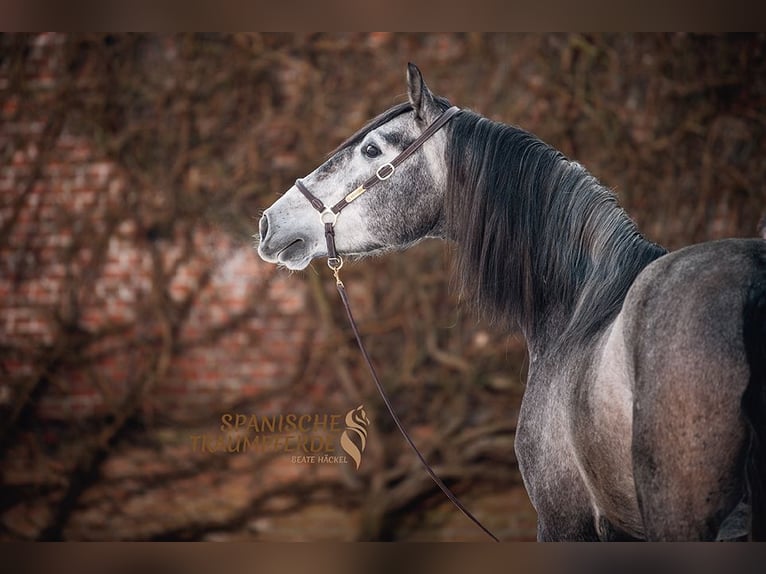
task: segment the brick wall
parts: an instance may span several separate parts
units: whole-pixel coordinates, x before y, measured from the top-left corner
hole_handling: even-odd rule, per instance
[[[158,381],[149,401],[159,407],[172,404],[177,413],[219,408],[288,380],[295,369],[294,355],[306,336],[304,284],[275,275],[275,269],[260,262],[251,246],[234,240],[226,231],[201,221],[185,228],[188,244],[174,236],[151,240],[142,235],[122,199],[131,184],[115,163],[101,158],[89,139],[63,129],[44,144],[39,141],[60,77],[61,35],[41,35],[36,39],[24,78],[39,108],[16,120],[19,100],[11,98],[3,102],[1,144],[11,160],[0,167],[0,226],[9,233],[0,247],[3,271],[0,277],[0,343],[10,351],[4,357],[0,395],[7,403],[28,377],[40,376],[40,363],[62,339],[61,325],[89,341],[75,365],[67,365],[67,356],[43,376],[50,377],[50,389],[35,405],[39,418],[65,420],[104,414],[124,397],[134,376],[139,375],[161,325],[149,310],[154,292],[151,247],[159,253],[165,275],[160,294],[179,306],[193,295],[176,339],[166,379]],[[39,145],[49,145],[41,160]]]
[[[189,434],[214,427],[221,413],[234,408],[264,412],[281,409],[293,399],[289,386],[300,366],[301,350],[314,335],[313,320],[307,315],[306,286],[260,261],[250,241],[208,218],[192,216],[157,230],[148,227],[144,203],[132,210],[129,198],[140,193],[162,206],[174,192],[147,184],[141,190],[123,164],[104,155],[104,148],[70,122],[57,103],[69,81],[66,37],[44,33],[29,40],[23,70],[1,68],[0,87],[5,89],[0,118],[0,235],[0,409],[4,417],[1,539],[37,538],[112,539],[147,538],[221,517],[209,508],[218,504],[224,514],[244,511],[257,489],[244,490],[225,476],[229,465],[242,467],[242,460],[224,461],[191,453]],[[290,473],[265,472],[269,461],[246,460],[247,474],[264,476],[257,487],[265,490],[290,479]],[[43,534],[72,494],[78,503],[52,534]],[[212,465],[224,491],[209,491]],[[118,512],[103,501],[129,500]],[[87,69],[77,79],[78,85],[88,87]],[[242,214],[256,231],[255,214]],[[124,484],[149,482],[138,490]]]

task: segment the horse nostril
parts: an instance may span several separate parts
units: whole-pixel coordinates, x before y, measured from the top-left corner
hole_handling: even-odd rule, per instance
[[[268,231],[269,226],[267,217],[264,213],[259,222],[259,227],[260,239],[262,242],[265,241]]]

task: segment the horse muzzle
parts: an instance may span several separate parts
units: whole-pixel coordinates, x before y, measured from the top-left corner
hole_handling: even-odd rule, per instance
[[[259,223],[258,246],[257,250],[260,257],[267,263],[280,264],[292,270],[300,270],[306,268],[314,256],[312,248],[313,242],[307,237],[300,233],[287,233],[281,232],[278,226],[272,224],[267,213],[263,214]]]

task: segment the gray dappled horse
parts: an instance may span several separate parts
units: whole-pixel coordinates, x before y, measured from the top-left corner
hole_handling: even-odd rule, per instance
[[[529,344],[530,368],[516,435],[516,452],[526,488],[538,514],[539,540],[702,540],[766,538],[766,240],[733,239],[704,243],[669,253],[643,237],[609,191],[581,166],[529,133],[463,110],[385,181],[347,207],[335,226],[339,254],[362,255],[407,247],[428,236],[455,242],[459,279],[465,294],[490,317],[521,328]],[[450,105],[430,92],[415,65],[408,70],[409,101],[389,109],[352,136],[323,164],[301,181],[328,206],[334,204],[400,152]],[[262,259],[298,271],[315,259],[327,255],[322,224],[306,198],[293,186],[262,215],[258,251]]]

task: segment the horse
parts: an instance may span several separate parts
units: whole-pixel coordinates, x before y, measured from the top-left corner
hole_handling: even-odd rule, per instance
[[[716,240],[669,252],[644,237],[610,191],[582,166],[525,130],[493,121],[464,108],[395,170],[387,165],[451,106],[448,100],[431,92],[415,64],[407,65],[407,100],[381,113],[341,144],[324,163],[298,182],[328,206],[354,195],[342,214],[333,218],[337,254],[360,256],[406,248],[428,237],[455,243],[457,282],[463,296],[501,326],[520,329],[528,344],[529,366],[514,448],[525,487],[538,516],[537,535],[539,541],[676,540],[763,540],[766,533],[766,241],[757,238]],[[313,259],[330,255],[325,240],[326,225],[296,184],[264,211],[259,222],[257,251],[263,260],[294,270],[305,269]],[[386,167],[375,190],[350,194],[361,182]]]

